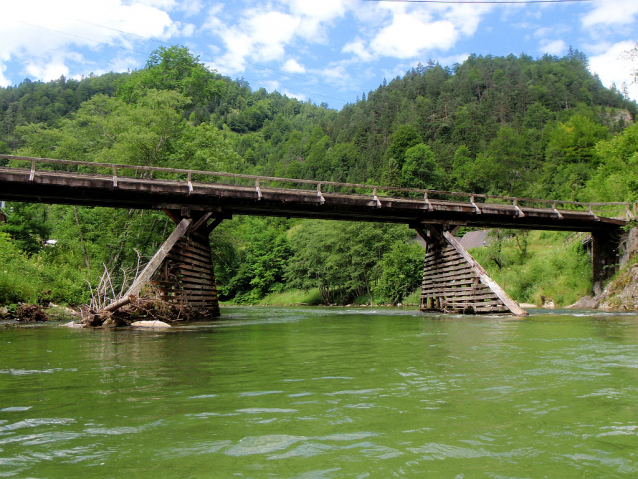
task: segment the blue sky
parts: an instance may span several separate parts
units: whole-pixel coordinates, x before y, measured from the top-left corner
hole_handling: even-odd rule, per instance
[[[210,67],[231,78],[243,77],[255,89],[262,87],[316,103],[324,102],[336,109],[377,87],[385,78],[390,79],[429,59],[451,66],[464,60],[470,54],[490,55],[526,54],[536,57],[547,53],[560,56],[566,54],[570,46],[583,52],[590,58],[590,69],[599,75],[605,86],[626,84],[630,96],[638,100],[638,85],[632,84],[631,71],[638,69],[638,60],[627,59],[625,53],[638,43],[638,0],[601,0],[538,4],[424,3],[393,1],[337,0],[288,0],[220,2],[201,0],[0,0],[0,86],[14,85],[27,78],[46,81],[64,76],[77,78],[93,73],[134,70],[143,66],[150,52],[162,45],[186,45]]]

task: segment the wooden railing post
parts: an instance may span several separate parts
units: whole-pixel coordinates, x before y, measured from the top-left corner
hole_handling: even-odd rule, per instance
[[[36,162],[37,161],[33,160],[31,162],[31,168],[30,172],[29,179],[30,182],[34,181],[35,175],[36,166]]]

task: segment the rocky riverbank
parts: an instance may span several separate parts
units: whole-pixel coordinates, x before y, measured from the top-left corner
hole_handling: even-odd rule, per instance
[[[609,283],[607,285],[602,293],[593,297],[589,296],[582,297],[577,303],[567,307],[575,309],[595,309],[617,311],[638,311],[638,263],[634,263],[629,265],[620,272],[616,278]]]

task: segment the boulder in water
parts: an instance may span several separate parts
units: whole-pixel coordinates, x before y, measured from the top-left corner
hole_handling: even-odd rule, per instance
[[[144,321],[140,321],[134,322],[130,324],[131,327],[142,328],[147,328],[160,329],[171,328],[171,326],[164,322],[155,320],[155,321],[146,320]]]

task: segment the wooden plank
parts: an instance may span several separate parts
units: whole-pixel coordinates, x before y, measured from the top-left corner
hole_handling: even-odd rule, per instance
[[[178,259],[182,261],[186,258],[195,261],[202,262],[207,264],[210,262],[211,258],[210,254],[206,255],[193,250],[188,248],[176,248],[176,250],[171,253],[171,257],[179,257]]]
[[[212,300],[216,299],[216,295],[211,293],[196,293],[198,294],[192,293],[183,292],[177,291],[179,292],[168,292],[162,296],[166,297],[170,297],[177,300]]]
[[[206,212],[193,224],[192,228],[191,228],[193,232],[198,231],[200,227],[206,223],[213,215],[215,213],[211,212]]]
[[[460,297],[464,297],[471,298],[469,297],[484,298],[490,296],[490,297],[498,298],[491,290],[469,291],[457,291],[449,290],[442,293],[435,293],[434,295],[440,297],[456,298]],[[431,293],[430,296],[433,296]]]
[[[175,273],[176,276],[181,277],[191,277],[207,279],[214,279],[214,272],[210,269],[207,271],[203,271],[202,272],[203,268],[189,267],[186,265],[182,264]]]
[[[426,263],[430,261],[444,260],[452,256],[458,256],[458,252],[451,248],[447,248],[444,250],[439,250],[431,252],[426,253],[425,260]]]
[[[184,242],[184,246],[202,254],[205,256],[210,256],[211,253],[210,245],[207,240],[204,245],[202,242],[191,239]],[[181,242],[178,247],[182,246]]]
[[[452,287],[434,286],[428,290],[434,293],[441,292],[445,292],[450,290],[457,291],[463,291],[467,292],[476,291],[490,291],[488,287],[480,283],[477,287],[468,286]]]
[[[206,257],[189,251],[183,250],[179,250],[171,253],[169,258],[181,263],[184,262],[191,264],[198,265],[211,265],[211,256]]]
[[[466,264],[465,260],[462,258],[458,257],[458,258],[449,259],[446,261],[436,261],[426,262],[424,265],[425,269],[437,268],[438,267],[444,265],[449,265]]]
[[[453,263],[460,264],[465,263],[464,259],[457,256],[459,255],[453,255],[455,256],[450,256],[446,258],[438,258],[434,261],[429,261],[424,263],[424,268],[427,269],[435,268],[443,266],[450,264],[455,264]]]
[[[438,281],[434,281],[430,279],[425,279],[422,283],[422,287],[429,287],[444,288],[468,286],[473,286],[478,279],[477,277],[461,277],[457,278],[444,278]]]
[[[424,270],[424,277],[429,276],[434,277],[446,274],[457,272],[461,272],[465,271],[472,272],[471,265],[466,264],[453,265],[449,267],[445,265],[441,265],[435,268],[428,268]]]
[[[179,277],[186,276],[190,277],[207,278],[214,279],[214,272],[210,269],[206,271],[202,268],[190,267],[187,265],[182,264],[175,272],[175,276]]]
[[[493,300],[500,301],[496,295],[490,292],[489,294],[473,295],[445,295],[439,296],[443,300],[456,303],[459,302],[475,302],[480,303]]]
[[[459,272],[466,271],[471,272],[471,266],[465,262],[461,264],[451,265],[443,264],[436,267],[432,267],[427,269],[428,275],[432,276],[436,276],[453,272]]]
[[[443,300],[442,303],[443,306],[449,306],[457,308],[477,307],[496,306],[501,305],[505,307],[501,301],[497,299],[498,300],[479,302],[468,302],[458,301],[460,302],[453,301],[449,301]]]
[[[162,282],[161,286],[164,291],[183,291],[194,290],[213,291],[216,289],[212,285],[212,283],[204,284],[174,284],[166,282]]]
[[[430,279],[434,281],[439,280],[464,279],[472,279],[476,276],[474,271],[471,269],[464,272],[463,271],[459,272],[454,272],[446,273],[438,275],[436,274],[432,274],[424,275],[424,279]]]

